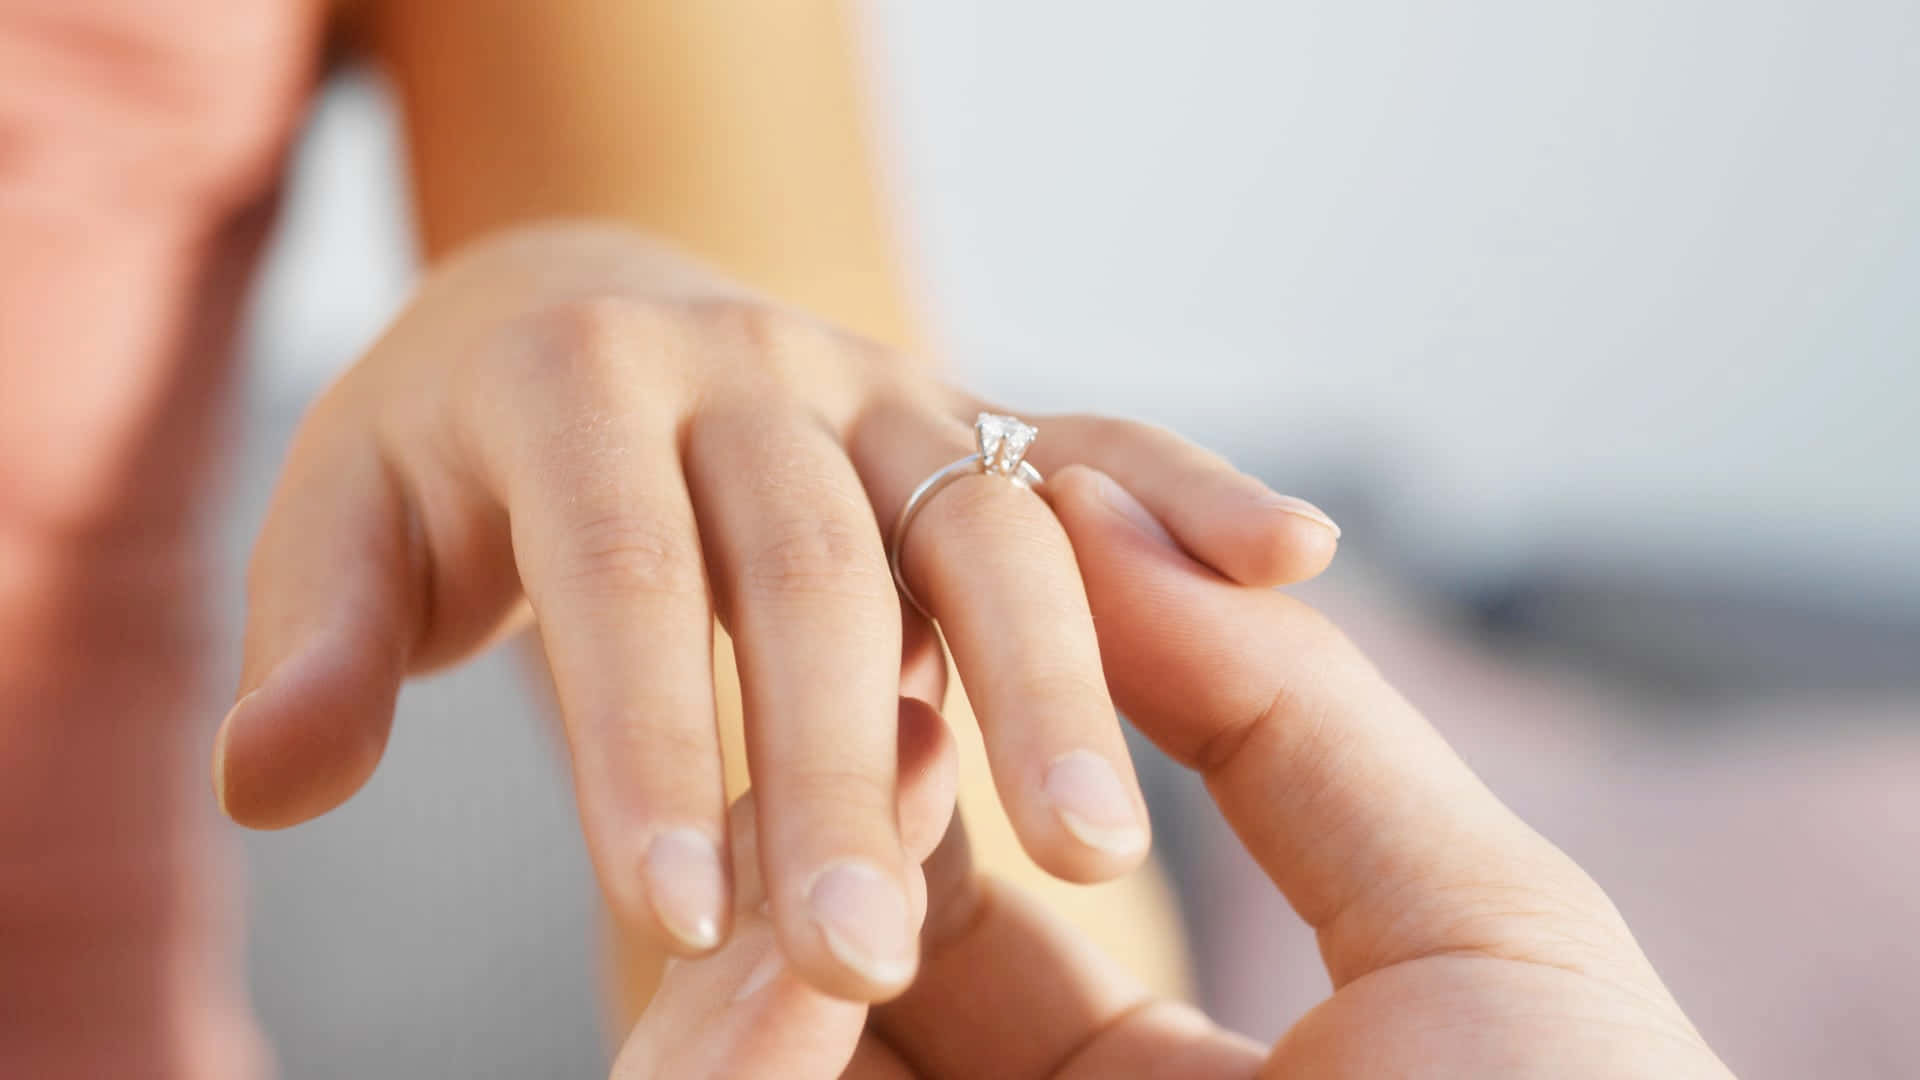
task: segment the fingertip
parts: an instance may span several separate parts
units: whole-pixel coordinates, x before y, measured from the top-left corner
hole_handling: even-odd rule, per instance
[[[1058,511],[1067,506],[1084,525],[1086,511],[1099,508],[1133,525],[1141,538],[1182,553],[1237,584],[1268,588],[1307,581],[1325,570],[1336,553],[1342,530],[1322,509],[1301,498],[1277,493],[1252,476],[1230,471],[1214,472],[1172,496],[1162,492],[1157,514],[1137,495],[1109,475],[1087,466],[1071,465],[1058,470],[1048,483]]]
[[[1306,500],[1273,492],[1253,478],[1236,474],[1234,483],[1208,497],[1214,506],[1204,514],[1176,517],[1171,530],[1137,496],[1107,474],[1083,465],[1062,468],[1048,481],[1049,496],[1083,564],[1110,561],[1125,553],[1130,559],[1151,552],[1173,557],[1193,569],[1212,572],[1236,585],[1275,587],[1307,581],[1325,570],[1336,554],[1341,531],[1328,515]]]
[[[1343,535],[1340,526],[1324,511],[1314,504],[1298,497],[1268,491],[1263,501],[1267,508],[1296,518],[1330,535],[1330,539],[1337,541]]]
[[[1047,847],[1023,841],[1023,846],[1035,863],[1050,876],[1075,885],[1098,885],[1124,877],[1141,866],[1150,850],[1150,839],[1144,831],[1139,833],[1140,840],[1117,851],[1112,848],[1109,841],[1100,841],[1102,847],[1063,826],[1061,838]]]
[[[899,817],[905,799],[917,804],[932,792],[928,767],[940,761],[939,740],[921,733],[908,738],[937,752],[922,755],[922,768],[904,770],[891,795],[893,814],[883,832],[860,830],[842,835],[831,823],[807,826],[791,818],[772,820],[762,791],[757,826],[761,868],[771,887],[767,908],[784,954],[798,978],[822,994],[850,1002],[878,1002],[896,996],[911,982],[919,962],[918,935],[925,902],[918,892],[918,864],[910,861],[901,839]]]
[[[1151,848],[1151,833],[1143,811],[1135,822],[1109,826],[1053,804],[1050,795],[1043,793],[1026,801],[1036,805],[1031,808],[1011,808],[1020,845],[1038,868],[1050,876],[1075,885],[1094,885],[1118,879],[1140,868]]]
[[[1049,764],[1042,787],[1057,817],[1068,833],[1083,846],[1124,864],[1137,863],[1149,847],[1149,834],[1138,796],[1130,790],[1109,761],[1092,751],[1080,748],[1062,755]]]
[[[803,934],[782,936],[786,954],[807,981],[823,993],[849,1000],[877,1002],[896,996],[910,984],[918,966],[918,927],[910,890],[893,874],[862,858],[843,858],[814,873],[802,894]]]
[[[1145,806],[1130,769],[1118,767],[1103,754],[1087,749],[1077,749],[1059,755],[1046,765],[1039,778],[1038,815],[1021,814],[1023,845],[1041,868],[1056,877],[1077,884],[1093,884],[1118,878],[1138,868],[1151,848],[1151,833]]]
[[[708,954],[723,944],[730,928],[730,889],[719,844],[705,832],[692,826],[676,826],[659,831],[648,844],[642,861],[647,899],[656,924],[663,932],[663,943],[675,954],[688,957]]]
[[[761,873],[769,884],[768,912],[788,962],[799,978],[820,993],[846,1001],[873,1002],[893,998],[910,983],[918,965],[918,933],[925,902],[914,897],[918,864],[909,861],[900,833],[903,782],[911,787],[942,755],[924,755],[924,764],[885,784],[886,804],[864,806],[883,789],[861,777],[828,778],[837,787],[812,789],[828,793],[836,808],[851,818],[811,821],[794,814],[782,815],[766,791],[758,792],[757,841]],[[939,741],[918,733],[909,740],[938,750]],[[883,819],[868,816],[887,805]]]
[[[262,684],[241,698],[228,713],[215,740],[213,767],[216,797],[224,813],[238,825],[267,830],[291,827],[334,809],[361,788],[370,777],[385,749],[401,673],[371,667],[350,648],[336,648],[322,641],[276,667]]]
[[[226,762],[229,734],[235,714],[239,713],[253,695],[251,691],[239,698],[223,718],[215,732],[210,767],[210,776],[214,797],[222,815],[231,819],[226,792]]]
[[[1321,573],[1333,559],[1342,532],[1332,518],[1312,503],[1298,497],[1277,493],[1252,475],[1225,471],[1212,474],[1158,510],[1184,549],[1229,580],[1245,586],[1270,587],[1298,584]]]
[[[1218,550],[1206,561],[1241,585],[1272,587],[1296,584],[1314,578],[1329,566],[1337,551],[1341,531],[1334,521],[1310,502],[1294,497],[1267,492],[1252,501],[1252,509],[1208,545]]]

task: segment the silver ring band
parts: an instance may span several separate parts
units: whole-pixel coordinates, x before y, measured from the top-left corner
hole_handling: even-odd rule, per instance
[[[1013,418],[982,413],[976,420],[976,431],[980,449],[975,453],[946,465],[923,480],[910,494],[897,516],[889,539],[888,554],[891,573],[900,592],[914,610],[931,620],[933,616],[917,598],[904,578],[902,556],[906,532],[923,507],[944,487],[966,475],[1001,475],[1019,487],[1029,489],[1044,482],[1042,474],[1022,457],[1036,430]],[[1004,430],[1000,425],[1010,425],[1022,431],[1017,445],[1010,445],[997,433]]]

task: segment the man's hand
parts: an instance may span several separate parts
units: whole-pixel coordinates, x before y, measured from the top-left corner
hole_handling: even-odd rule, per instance
[[[804,988],[752,993],[745,969],[710,979],[679,971],[635,1032],[615,1072],[620,1078],[743,1075],[742,1063],[778,1064],[777,1075],[857,1077],[1724,1077],[1729,1075],[1669,995],[1603,892],[1580,868],[1501,805],[1408,703],[1317,613],[1282,594],[1230,584],[1189,557],[1127,492],[1092,469],[1063,468],[1048,493],[1079,557],[1116,703],[1173,757],[1202,774],[1225,816],[1295,910],[1317,929],[1335,992],[1269,1049],[1222,1031],[1189,1007],[1153,999],[1066,927],[966,866],[963,843],[950,837],[926,867],[930,898],[920,975],[906,995],[874,1011],[863,1031],[838,1028],[837,1058],[810,1042],[807,1056],[770,1053],[767,1034],[827,1036],[824,1026],[781,1028],[781,1019],[807,1007]],[[700,1045],[700,1072],[662,1051]]]

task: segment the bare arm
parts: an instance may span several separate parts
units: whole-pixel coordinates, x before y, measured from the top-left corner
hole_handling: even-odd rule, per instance
[[[862,98],[854,21],[846,3],[831,1],[754,5],[618,0],[531,4],[500,0],[387,0],[368,7],[355,21],[366,43],[387,64],[403,102],[420,221],[428,253],[434,256],[504,224],[553,216],[611,217],[641,226],[777,297],[894,345],[910,338],[909,311],[881,198]]]

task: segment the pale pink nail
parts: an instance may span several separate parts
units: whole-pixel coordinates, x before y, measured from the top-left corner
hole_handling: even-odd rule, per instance
[[[1326,513],[1312,503],[1292,496],[1270,493],[1265,501],[1270,507],[1312,522],[1330,531],[1337,540],[1341,535],[1341,529]]]
[[[808,908],[830,951],[842,963],[878,985],[893,986],[903,983],[911,976],[915,961],[915,938],[908,924],[906,899],[893,879],[868,863],[846,859],[829,867],[818,876],[808,894]]]
[[[1085,845],[1115,856],[1131,856],[1146,847],[1149,838],[1134,803],[1107,759],[1088,750],[1074,750],[1056,759],[1047,772],[1042,788],[1066,829]]]
[[[657,834],[648,849],[644,864],[650,899],[657,919],[673,936],[689,948],[703,951],[719,943],[719,922],[725,900],[725,881],[716,844],[701,832],[692,827],[677,827]]]

